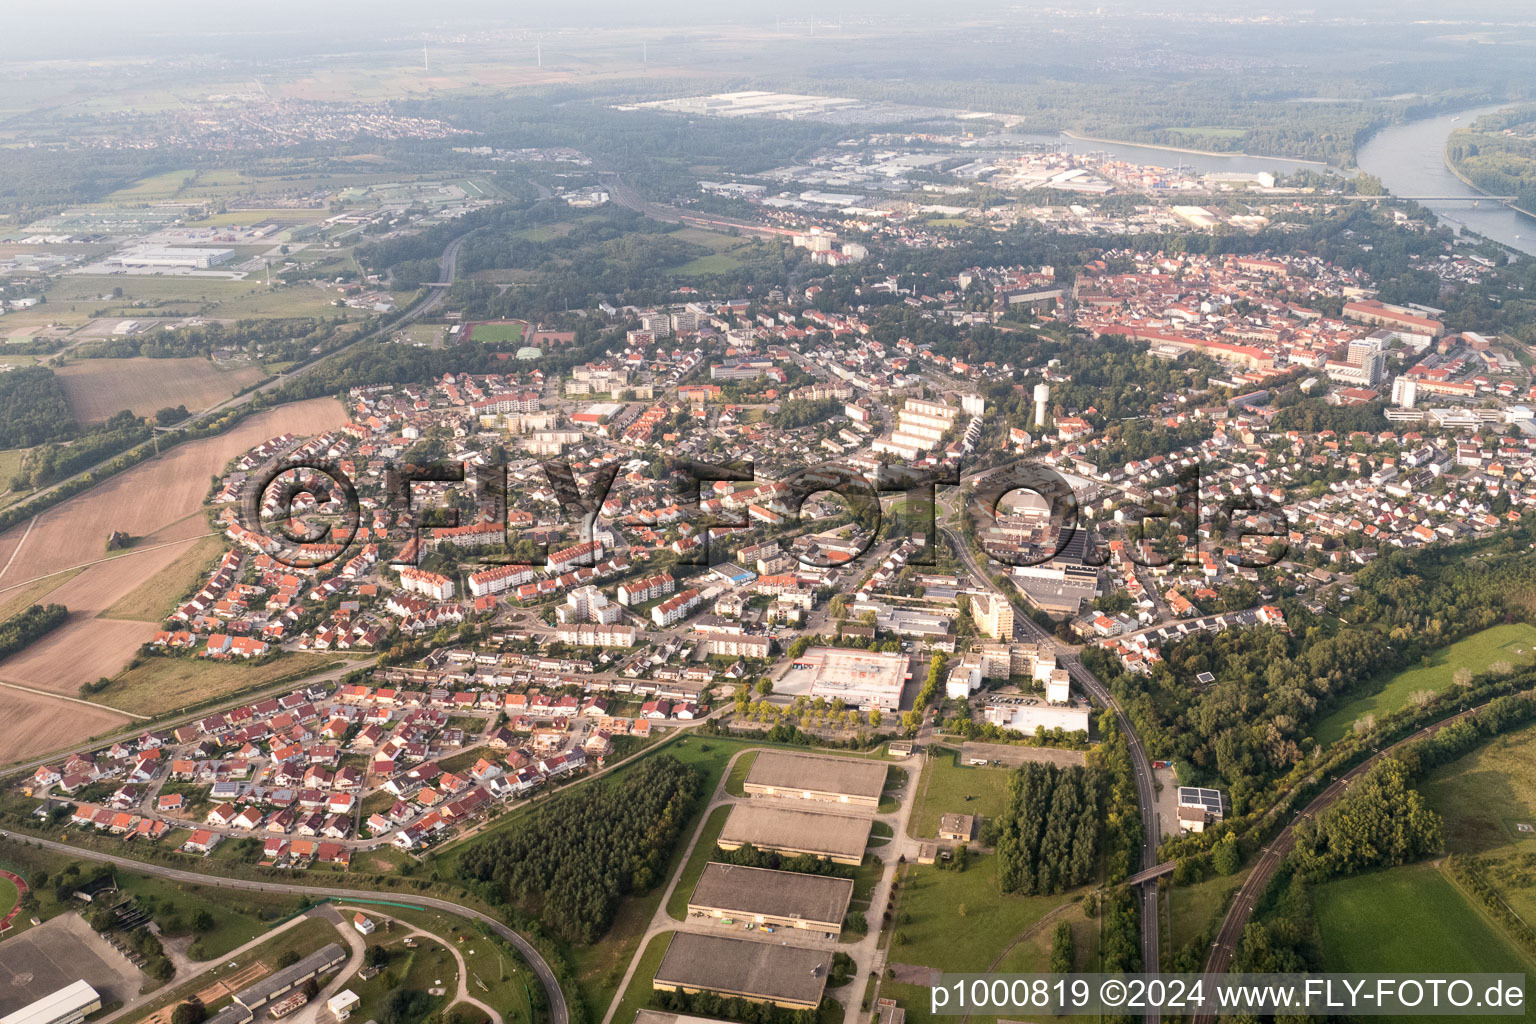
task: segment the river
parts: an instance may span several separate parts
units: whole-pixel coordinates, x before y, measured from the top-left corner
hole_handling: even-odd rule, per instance
[[[1037,145],[1059,151],[1079,154],[1104,153],[1123,161],[1144,166],[1181,167],[1203,173],[1245,173],[1268,171],[1277,174],[1291,174],[1306,169],[1322,172],[1328,167],[1323,163],[1290,158],[1196,153],[1118,141],[1097,141],[1074,138],[1064,133],[1029,133],[1015,132],[1001,136],[1014,144]]]
[[[1357,152],[1357,163],[1364,172],[1377,176],[1393,194],[1401,196],[1455,196],[1459,199],[1426,201],[1421,203],[1454,229],[1468,229],[1521,252],[1536,256],[1536,220],[1486,197],[1462,181],[1445,166],[1442,155],[1447,137],[1457,128],[1468,126],[1480,117],[1512,105],[1505,103],[1415,121],[1384,129],[1369,139]]]

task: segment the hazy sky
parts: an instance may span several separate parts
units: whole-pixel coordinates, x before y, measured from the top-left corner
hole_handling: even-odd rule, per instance
[[[953,0],[667,0],[575,0],[555,5],[521,0],[274,0],[237,4],[208,0],[59,0],[45,4],[0,0],[0,37],[7,40],[7,60],[108,55],[160,56],[195,53],[267,58],[337,50],[364,51],[426,33],[450,34],[484,29],[742,23],[771,24],[775,18],[879,17],[884,14],[943,18],[954,15]],[[1328,4],[1275,2],[1255,7],[1235,7],[1225,0],[972,0],[962,7],[967,18],[1021,10],[1048,11],[1065,9],[1145,14],[1194,10],[1251,17],[1297,15],[1326,19],[1364,15],[1400,21],[1472,18],[1511,22],[1536,22],[1536,0],[1329,0]]]

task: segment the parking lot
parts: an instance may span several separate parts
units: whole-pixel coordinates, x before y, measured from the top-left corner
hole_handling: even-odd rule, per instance
[[[78,980],[85,980],[101,994],[103,1005],[119,1000],[126,1002],[138,994],[147,978],[93,931],[80,915],[67,913],[0,943],[0,1016],[11,1013]]]

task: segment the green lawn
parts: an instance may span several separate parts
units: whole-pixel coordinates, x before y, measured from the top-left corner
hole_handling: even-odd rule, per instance
[[[694,849],[667,904],[668,915],[679,921],[686,919],[688,901],[704,869],[716,853],[718,837],[732,808],[728,805],[719,807],[710,813]]]
[[[1454,853],[1483,853],[1518,843],[1525,850],[1536,854],[1536,836],[1518,831],[1517,823],[1536,824],[1536,773],[1531,769],[1536,756],[1536,726],[1531,726],[1497,738],[1468,755],[1434,770],[1420,786],[1430,806],[1445,818],[1446,849]]]
[[[1429,665],[1410,668],[1393,675],[1371,693],[1355,697],[1318,722],[1314,730],[1316,739],[1326,747],[1344,737],[1362,715],[1370,713],[1380,717],[1404,707],[1413,692],[1424,690],[1442,692],[1452,688],[1454,671],[1465,666],[1475,674],[1486,671],[1493,662],[1504,660],[1517,667],[1536,662],[1536,627],[1525,622],[1493,626],[1435,652]]]
[[[756,760],[759,751],[749,750],[741,755],[731,769],[726,781],[726,792],[730,795],[736,797],[745,797],[744,782]]]
[[[915,806],[909,829],[916,838],[936,838],[940,815],[947,813],[980,814],[988,818],[999,816],[1006,807],[1011,770],[999,767],[974,767],[960,763],[958,750],[936,746],[930,756],[917,786]]]
[[[1228,894],[1238,888],[1246,876],[1246,871],[1230,876],[1214,875],[1202,882],[1192,885],[1171,887],[1166,891],[1172,928],[1166,944],[1167,951],[1177,951],[1209,930],[1214,931],[1219,925],[1219,915],[1223,912]]]
[[[213,928],[195,938],[189,954],[193,960],[215,959],[258,936],[300,909],[303,901],[298,896],[239,891],[179,883],[120,870],[115,875],[121,891],[133,895],[167,936],[191,935],[191,920],[198,911],[207,911],[213,919]],[[34,891],[39,903],[35,915],[44,920],[80,906],[71,899],[60,904],[55,898],[52,879],[60,876],[72,859],[11,841],[0,843],[0,866],[28,879],[40,870],[47,872],[51,881]],[[6,908],[6,893],[0,890],[0,908]],[[26,925],[26,918],[18,918],[18,930]],[[78,862],[88,872],[92,866],[89,862]],[[160,848],[170,849],[168,835]],[[0,879],[0,887],[11,884]]]
[[[498,344],[511,344],[519,342],[522,338],[524,333],[524,326],[519,323],[499,323],[489,322],[473,324],[472,339],[476,342]]]
[[[18,887],[10,879],[0,876],[0,919],[4,918],[17,904],[20,894]]]
[[[1322,950],[1330,972],[1432,972],[1439,975],[1455,972],[1524,973],[1536,967],[1490,924],[1431,863],[1421,863],[1332,881],[1314,890],[1314,901]],[[1528,1004],[1525,1019],[1536,1020],[1536,1010]],[[1405,1017],[1404,1021],[1426,1019]]]
[[[1434,770],[1419,786],[1430,806],[1444,818],[1447,850],[1454,853],[1476,854],[1484,861],[1486,878],[1517,913],[1527,921],[1536,920],[1536,879],[1531,869],[1536,866],[1536,832],[1521,832],[1519,825],[1536,826],[1536,775],[1530,767],[1536,759],[1536,726],[1530,726],[1497,738],[1464,757]]]
[[[1003,895],[997,881],[997,857],[972,855],[966,871],[945,870],[935,865],[910,866],[903,877],[889,960],[952,972],[985,971],[1007,943],[1061,903],[1078,898],[1080,893],[1031,897]]]
[[[380,973],[366,981],[352,980],[347,986],[360,997],[361,1003],[352,1012],[362,1020],[379,1019],[382,1000],[393,989],[401,987],[429,994],[431,1002],[430,1015],[446,1006],[457,985],[458,967],[449,950],[440,942],[418,937],[416,949],[404,947],[403,939],[376,930],[368,945],[383,945],[389,955],[388,962]],[[430,995],[433,989],[447,990],[445,995]]]
[[[469,993],[487,1003],[502,1013],[506,1024],[530,1024],[532,1005],[530,1001],[531,987],[538,983],[522,958],[508,945],[460,917],[429,909],[412,910],[391,906],[383,909],[388,916],[437,936],[445,942],[454,944],[465,961],[468,977],[466,982]],[[375,907],[358,906],[367,914],[375,918],[380,927],[373,937],[387,940],[393,937]],[[404,935],[403,926],[397,924],[392,933]],[[349,921],[354,911],[348,910],[342,913]]]
[[[675,932],[666,932],[654,936],[647,945],[639,960],[634,974],[613,1017],[615,1024],[633,1022],[638,1011],[648,1006],[653,992],[652,982]],[[601,1020],[606,1012],[609,1002],[589,1005],[589,1012],[594,1020]]]

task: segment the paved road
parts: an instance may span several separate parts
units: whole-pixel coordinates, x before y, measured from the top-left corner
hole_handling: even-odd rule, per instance
[[[1059,642],[1026,615],[1015,615],[1016,628],[1055,653],[1059,665],[1067,669],[1072,679],[1097,703],[1112,710],[1129,750],[1143,828],[1141,867],[1144,871],[1158,866],[1157,852],[1161,839],[1152,769],[1143,744],[1128,717],[1108,689],[1079,659],[1077,651]],[[1141,936],[1144,971],[1160,970],[1160,918],[1157,880],[1153,879],[1142,884]],[[1008,595],[1000,594],[956,527],[946,525],[941,528],[971,574],[1002,600],[1008,600]],[[941,501],[940,520],[948,518],[946,505],[955,501],[956,491]],[[1144,1019],[1155,1024],[1158,1016],[1150,1010]],[[983,472],[963,478],[969,483],[987,474]]]
[[[126,870],[182,883],[252,891],[280,892],[345,900],[394,899],[427,907],[486,924],[497,935],[512,945],[529,964],[544,990],[550,1009],[549,1024],[569,1024],[569,1014],[564,995],[552,970],[532,945],[518,933],[496,919],[473,909],[446,900],[407,893],[337,888],[231,878],[166,867],[78,848],[65,844],[22,835],[14,839],[76,858],[109,863]],[[8,833],[0,832],[0,838],[11,838]]]
[[[1350,783],[1368,770],[1379,760],[1411,742],[1433,735],[1445,727],[1486,707],[1487,702],[1434,723],[1375,753],[1341,776],[1337,777],[1300,812],[1286,826],[1265,849],[1235,897],[1221,926],[1205,967],[1205,974],[1219,976],[1229,970],[1237,948],[1258,898],[1263,894],[1281,864],[1294,846],[1296,826],[1302,821],[1314,817],[1329,807],[1344,793]],[[1209,1024],[1214,1015],[1196,1017],[1197,1024]],[[1528,696],[1536,691],[1526,691]]]
[[[195,419],[248,403],[256,395],[282,386],[291,379],[313,372],[333,358],[358,345],[396,331],[435,311],[442,305],[456,277],[458,252],[471,231],[449,243],[440,257],[444,280],[427,285],[428,293],[399,318],[387,325],[361,335],[350,342],[316,357],[312,361],[284,372],[265,384],[194,414],[173,427],[185,426]]]

